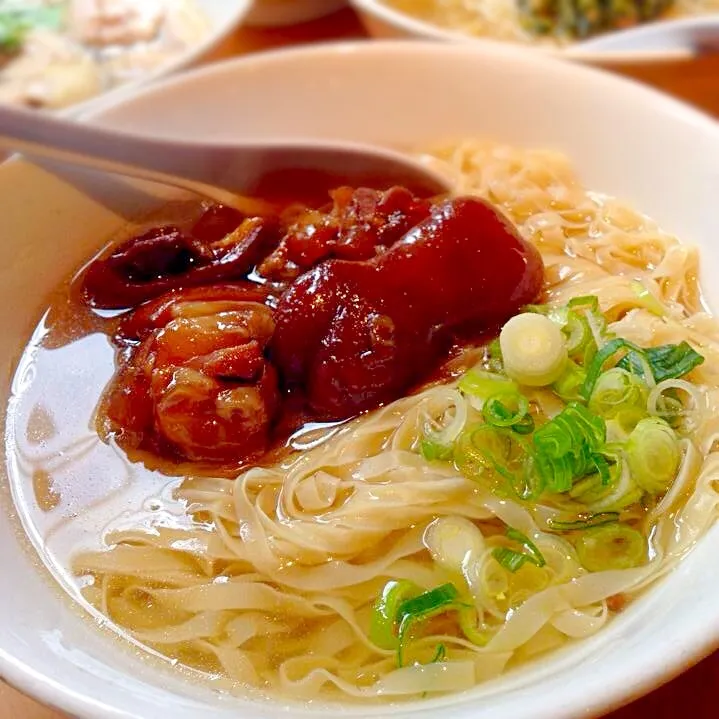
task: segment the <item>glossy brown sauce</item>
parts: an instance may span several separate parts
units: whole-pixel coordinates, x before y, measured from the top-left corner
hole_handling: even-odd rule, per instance
[[[141,232],[90,263],[73,284],[71,300],[83,307],[84,324],[94,329],[102,311],[102,328],[116,347],[117,372],[98,406],[96,428],[105,441],[112,439],[134,460],[161,467],[153,458],[170,459],[175,465],[202,464],[233,473],[246,464],[258,462],[307,422],[340,422],[396,399],[430,377],[454,345],[487,332],[537,296],[544,276],[541,258],[494,207],[475,197],[427,200],[396,187],[386,191],[340,188],[331,193],[331,202],[317,209],[292,203],[274,213],[249,216],[227,207],[211,206],[183,225],[166,223]]]

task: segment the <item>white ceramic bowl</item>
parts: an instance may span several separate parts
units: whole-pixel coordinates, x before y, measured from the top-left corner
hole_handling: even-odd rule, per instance
[[[204,68],[148,89],[94,119],[119,127],[130,126],[163,136],[225,140],[269,137],[340,138],[403,146],[455,136],[489,136],[520,145],[547,146],[570,154],[588,186],[629,200],[688,241],[702,245],[704,268],[712,268],[714,281],[705,284],[708,302],[719,308],[717,194],[719,158],[719,127],[710,119],[645,87],[587,68],[542,57],[505,44],[399,43],[339,44],[265,54]],[[187,683],[178,671],[141,660],[74,608],[39,565],[40,540],[30,549],[11,508],[12,519],[0,522],[0,563],[5,588],[0,594],[0,675],[40,699],[85,719],[197,719],[265,719],[338,716],[337,710],[279,707],[216,694],[208,687]],[[435,719],[439,711],[456,719],[571,719],[589,717],[638,695],[694,662],[719,643],[719,527],[712,529],[676,570],[597,635],[523,670],[464,694],[391,708],[345,708],[342,716]],[[4,241],[0,246],[0,356],[6,377],[42,311],[47,294],[128,218],[159,199],[105,176],[69,179],[15,160],[0,167]]]
[[[265,27],[282,26],[305,22],[333,13],[346,4],[346,0],[255,0],[245,21],[248,25]]]
[[[638,33],[637,28],[607,33],[588,40],[574,43],[564,48],[537,46],[531,48],[536,52],[549,55],[556,55],[588,63],[655,62],[690,57],[700,49],[715,48],[719,42],[719,32],[717,28],[717,16],[708,15],[653,23],[643,26]],[[445,41],[472,41],[472,38],[458,31],[450,30],[416,18],[386,5],[384,0],[350,0],[370,36],[384,39],[412,37]],[[647,34],[643,31],[651,28]]]
[[[157,67],[142,77],[122,85],[98,96],[65,109],[62,113],[67,116],[73,116],[91,109],[102,107],[107,103],[131,96],[137,89],[192,65],[218,45],[245,20],[251,9],[252,0],[196,0],[197,5],[208,20],[210,29],[208,36],[199,44],[169,61]]]

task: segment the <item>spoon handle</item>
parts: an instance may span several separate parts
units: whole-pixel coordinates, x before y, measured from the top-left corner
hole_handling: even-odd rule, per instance
[[[270,141],[220,143],[179,140],[129,134],[100,126],[71,121],[46,114],[0,106],[0,146],[20,151],[31,157],[58,160],[88,168],[157,182],[189,190],[226,204],[237,206],[238,196],[291,196],[293,191],[310,185],[316,190],[324,192],[340,185],[367,186],[382,189],[396,184],[403,185],[417,194],[434,195],[448,192],[448,183],[445,179],[404,155],[385,149],[345,142],[328,143],[314,140]]]
[[[188,172],[178,176],[173,170],[177,168],[197,168],[197,149],[189,145],[122,133],[96,126],[64,120],[47,114],[0,106],[0,147],[19,152],[31,158],[59,161],[88,169],[155,182],[189,191],[224,204],[235,205],[237,197],[234,193],[188,177]]]
[[[636,52],[645,53],[694,55],[699,53],[716,51],[719,47],[719,17],[710,15],[653,22],[602,35],[576,44],[572,47],[580,53],[585,52],[610,52],[627,53]]]

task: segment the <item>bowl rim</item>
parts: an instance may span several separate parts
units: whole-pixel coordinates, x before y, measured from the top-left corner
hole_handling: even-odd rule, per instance
[[[696,53],[690,50],[609,50],[603,51],[590,46],[586,48],[581,40],[564,48],[526,45],[531,51],[540,55],[570,59],[578,62],[592,64],[617,64],[629,62],[647,64],[694,57]],[[350,4],[361,17],[366,14],[399,30],[407,32],[420,38],[454,42],[465,42],[490,41],[492,38],[474,37],[457,30],[446,29],[427,21],[416,18],[387,5],[381,0],[349,0]],[[680,18],[676,20],[665,20],[664,23],[680,22],[687,18]],[[496,39],[493,41],[516,45],[520,44]],[[624,31],[618,30],[606,34],[612,36]]]
[[[491,54],[512,61],[543,64],[569,77],[578,71],[604,85],[632,87],[635,95],[644,96],[647,102],[657,103],[657,109],[701,126],[703,131],[719,135],[719,121],[707,111],[639,80],[615,72],[609,68],[582,62],[567,62],[564,56],[558,53],[539,52],[534,48],[490,38],[468,38],[461,36],[461,42],[436,42],[426,39],[350,39],[328,40],[315,43],[283,46],[246,54],[233,56],[210,63],[195,66],[180,74],[167,74],[159,82],[143,85],[127,95],[111,93],[101,96],[106,102],[84,106],[75,118],[80,121],[103,121],[103,115],[137,99],[174,88],[187,82],[202,81],[204,77],[225,73],[233,74],[235,66],[269,65],[291,61],[293,57],[310,57],[314,55],[366,54],[385,53],[402,55],[414,52],[448,54]],[[349,0],[350,3],[366,2],[378,4],[376,0]]]
[[[227,20],[213,30],[198,44],[171,60],[158,66],[140,78],[130,81],[78,103],[62,109],[56,113],[61,117],[74,118],[83,113],[99,111],[105,107],[132,97],[135,93],[165,78],[194,65],[215,47],[219,45],[244,23],[251,10],[254,0],[233,0],[237,6],[231,13]]]
[[[520,46],[498,41],[486,40],[452,44],[423,41],[390,40],[370,42],[359,40],[287,47],[236,57],[196,68],[186,73],[167,77],[162,82],[143,87],[131,95],[114,97],[101,107],[86,107],[79,120],[103,122],[103,115],[133,102],[162,96],[163,91],[172,91],[189,82],[202,81],[207,77],[243,71],[247,67],[282,64],[306,57],[331,57],[341,54],[410,56],[414,53],[445,55],[471,55],[509,63],[541,65],[557,74],[572,77],[579,75],[592,79],[597,95],[607,86],[631,88],[637,103],[650,103],[658,113],[673,117],[676,121],[694,127],[719,148],[719,124],[710,115],[666,94],[632,79],[616,75],[604,69],[567,62],[555,56],[541,55]],[[684,653],[677,651],[673,659],[644,666],[634,675],[634,682],[623,689],[613,689],[600,696],[586,699],[580,710],[587,719],[601,715],[640,697],[675,677],[719,647],[719,612],[714,626],[691,625],[685,636]],[[43,704],[84,719],[127,719],[137,716],[115,706],[97,702],[35,670],[29,663],[15,659],[0,646],[0,679]],[[574,719],[579,706],[558,706],[551,719]],[[19,162],[16,157],[8,162]]]

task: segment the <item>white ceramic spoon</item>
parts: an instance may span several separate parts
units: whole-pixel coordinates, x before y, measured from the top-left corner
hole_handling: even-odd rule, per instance
[[[597,52],[617,52],[666,53],[692,55],[705,52],[716,52],[719,48],[719,14],[652,22],[623,30],[609,33],[581,42],[574,46],[577,50]]]
[[[0,106],[0,147],[21,153],[32,159],[59,161],[94,170],[156,182],[189,191],[217,202],[242,209],[248,207],[247,198],[283,194],[294,186],[304,191],[309,187],[320,192],[342,185],[375,187],[383,190],[393,185],[403,185],[417,194],[432,195],[449,192],[448,181],[407,156],[389,150],[347,142],[291,141],[220,143],[201,140],[180,140],[141,136],[63,119],[42,113]]]

